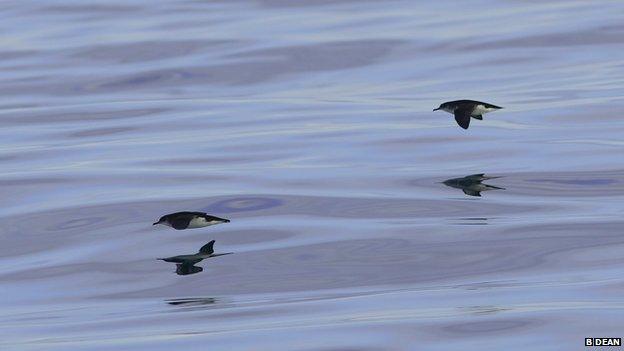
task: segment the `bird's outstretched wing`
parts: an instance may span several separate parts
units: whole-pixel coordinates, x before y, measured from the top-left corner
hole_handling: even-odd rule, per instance
[[[464,129],[468,129],[470,122],[471,115],[472,111],[472,107],[468,106],[461,106],[457,108],[456,108],[454,112],[455,119],[459,126]]]
[[[176,273],[179,275],[188,275],[198,273],[203,271],[203,268],[201,267],[196,266],[192,263],[178,263],[180,264],[176,264]]]
[[[215,242],[215,240],[213,240],[211,241],[200,248],[199,253],[201,254],[210,255],[214,253],[214,251],[213,247]]]
[[[189,225],[191,218],[192,217],[184,217],[182,218],[178,218],[172,221],[171,224],[172,227],[177,230],[181,230],[186,229]]]
[[[464,194],[471,196],[481,197],[480,191],[472,190],[468,189],[464,189],[462,190]]]

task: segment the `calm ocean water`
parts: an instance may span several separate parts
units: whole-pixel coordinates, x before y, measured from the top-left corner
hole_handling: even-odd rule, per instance
[[[266,0],[190,1],[21,1],[0,2],[0,220],[0,350],[9,350],[439,350],[582,350],[585,337],[624,336],[624,23],[624,4],[620,1],[430,1]],[[447,113],[431,111],[442,102],[459,98],[481,100],[506,107],[463,131]],[[229,224],[184,231],[150,225],[162,214],[185,210],[203,211],[233,220]],[[198,262],[203,271],[179,276],[174,265],[155,258],[193,253],[213,239],[216,251],[235,253]],[[483,173],[494,178],[479,182],[464,177]]]

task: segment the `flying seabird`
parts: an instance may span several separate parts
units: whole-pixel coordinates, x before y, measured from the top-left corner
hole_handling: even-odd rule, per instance
[[[202,267],[194,266],[198,263],[205,259],[220,256],[227,255],[233,253],[226,253],[214,254],[213,245],[214,247],[215,240],[213,240],[201,247],[197,253],[193,254],[181,255],[164,258],[157,258],[166,262],[176,263],[176,273],[179,275],[185,275],[197,273],[204,271]]]
[[[193,254],[182,255],[174,256],[166,258],[158,258],[166,262],[179,263],[190,263],[194,264],[208,258],[231,254],[229,253],[214,254],[213,245],[214,247],[215,240],[213,240],[201,247],[197,253]]]
[[[179,212],[170,214],[163,216],[156,222],[152,225],[163,224],[169,226],[177,230],[199,228],[222,223],[229,223],[230,220],[212,216],[202,212],[188,212]]]
[[[454,114],[456,121],[461,128],[468,129],[471,117],[479,120],[483,119],[483,114],[503,108],[492,104],[471,100],[457,100],[443,103],[437,108],[432,111],[442,110]]]

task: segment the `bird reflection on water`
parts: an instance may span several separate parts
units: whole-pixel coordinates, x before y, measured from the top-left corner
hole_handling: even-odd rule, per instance
[[[213,240],[201,247],[197,253],[193,254],[181,255],[164,258],[158,258],[166,262],[176,263],[176,274],[181,275],[188,275],[198,273],[203,271],[203,268],[195,265],[205,259],[220,256],[227,255],[233,253],[223,253],[215,254],[213,246],[214,246],[215,240]]]
[[[177,306],[194,307],[216,304],[217,300],[216,298],[208,298],[184,298],[165,300],[169,305]]]
[[[481,182],[492,179],[501,178],[497,177],[487,176],[483,174],[475,174],[471,175],[461,178],[454,178],[446,180],[442,183],[447,186],[455,188],[460,189],[467,195],[472,196],[481,197],[481,192],[485,191],[496,190],[505,190],[505,188],[489,185]]]

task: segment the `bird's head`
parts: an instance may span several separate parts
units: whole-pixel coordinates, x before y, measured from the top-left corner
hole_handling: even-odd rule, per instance
[[[438,108],[433,109],[433,111],[442,110],[446,111],[451,110],[450,105],[448,102],[444,102],[446,103],[442,103]]]
[[[164,217],[161,217],[158,221],[153,223],[153,225],[162,224],[160,223],[165,223],[167,219],[167,216],[162,216]]]

